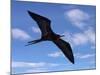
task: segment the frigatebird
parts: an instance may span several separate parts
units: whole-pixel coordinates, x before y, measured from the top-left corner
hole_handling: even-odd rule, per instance
[[[55,44],[56,44],[57,47],[60,48],[63,53],[64,53],[65,57],[67,57],[68,58],[70,62],[74,64],[74,58],[71,46],[70,45],[70,44],[62,39],[60,38],[65,35],[59,35],[53,32],[50,25],[51,25],[51,23],[50,19],[47,18],[38,14],[34,13],[30,11],[28,11],[28,13],[35,22],[36,20],[36,22],[38,25],[41,31],[41,38],[37,40],[29,41],[27,45],[27,46],[30,45],[43,41],[51,41]]]

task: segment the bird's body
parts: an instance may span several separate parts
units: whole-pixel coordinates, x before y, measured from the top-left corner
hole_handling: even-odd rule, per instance
[[[30,45],[43,41],[51,41],[59,47],[67,58],[74,64],[74,58],[72,50],[70,44],[67,42],[66,42],[60,38],[64,35],[59,35],[53,32],[50,26],[51,22],[48,18],[41,16],[32,12],[28,11],[29,14],[32,18],[33,19],[36,21],[41,31],[42,36],[41,37],[40,39],[31,41],[28,42],[28,45]]]
[[[42,39],[46,40],[50,40],[50,41],[59,39],[60,37],[61,36],[57,34],[47,33],[43,36],[42,35]]]

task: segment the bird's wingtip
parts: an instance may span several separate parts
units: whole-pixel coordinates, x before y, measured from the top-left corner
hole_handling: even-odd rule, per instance
[[[73,62],[72,60],[72,64],[75,64],[74,60]]]
[[[72,64],[75,64],[74,58],[72,61],[71,59]]]
[[[31,10],[27,10],[27,11],[29,14],[33,12],[29,11]]]

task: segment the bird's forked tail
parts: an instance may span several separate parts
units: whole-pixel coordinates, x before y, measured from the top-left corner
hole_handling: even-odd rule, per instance
[[[34,44],[35,44],[42,41],[43,40],[39,39],[37,40],[29,41],[27,45],[24,46],[28,46]]]

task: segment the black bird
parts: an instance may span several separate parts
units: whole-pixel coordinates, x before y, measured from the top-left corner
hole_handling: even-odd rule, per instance
[[[30,45],[43,41],[51,41],[57,45],[55,46],[58,46],[62,51],[67,58],[74,64],[74,58],[72,50],[70,44],[67,42],[66,42],[59,37],[65,36],[63,35],[59,35],[53,32],[50,26],[51,22],[48,18],[42,16],[37,14],[30,11],[28,11],[29,14],[33,20],[35,20],[39,27],[42,33],[40,34],[42,34],[41,38],[37,40],[29,41],[27,46]]]

